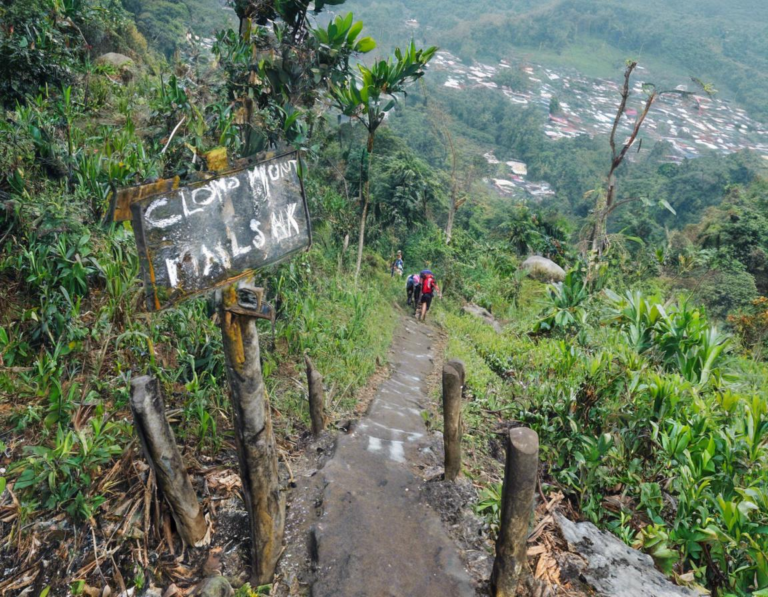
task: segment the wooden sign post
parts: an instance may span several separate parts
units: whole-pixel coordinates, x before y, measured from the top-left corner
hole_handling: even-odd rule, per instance
[[[219,288],[219,311],[228,378],[231,388],[236,443],[245,503],[249,514],[252,545],[252,582],[259,586],[271,582],[282,544],[285,504],[279,489],[277,460],[269,406],[262,376],[256,318],[274,319],[274,315],[263,301],[263,290],[246,284],[244,280],[258,268],[280,262],[309,247],[311,243],[311,227],[302,182],[298,174],[298,155],[289,153],[188,186],[179,186],[178,181],[158,181],[147,192],[140,186],[116,199],[115,218],[124,213],[128,202],[137,243],[148,309],[157,311],[183,300]]]

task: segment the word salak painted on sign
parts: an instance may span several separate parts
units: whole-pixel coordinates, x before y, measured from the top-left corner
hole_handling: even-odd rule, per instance
[[[146,288],[149,309],[159,309],[185,298],[230,282],[260,267],[280,261],[308,247],[311,241],[310,222],[298,169],[297,154],[289,154],[200,184],[175,190],[170,193],[151,197],[132,206],[133,220]]]

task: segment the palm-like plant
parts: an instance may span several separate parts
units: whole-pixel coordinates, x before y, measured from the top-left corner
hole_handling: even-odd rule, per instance
[[[361,75],[359,79],[350,79],[342,84],[332,88],[332,96],[338,109],[345,115],[359,120],[367,130],[368,135],[366,149],[368,156],[368,171],[370,171],[370,159],[373,152],[376,131],[383,122],[387,114],[396,105],[399,94],[404,94],[408,84],[425,75],[425,67],[437,50],[436,46],[418,50],[412,41],[404,53],[400,48],[395,48],[394,59],[376,61],[370,68],[362,64],[358,66]],[[358,252],[355,276],[356,281],[361,268],[366,221],[370,200],[370,176],[365,176],[360,222]]]

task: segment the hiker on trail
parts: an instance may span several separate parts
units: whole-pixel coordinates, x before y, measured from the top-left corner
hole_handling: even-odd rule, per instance
[[[404,262],[402,258],[402,251],[398,250],[397,252],[397,256],[391,267],[391,277],[394,277],[395,274],[402,276],[404,268]]]
[[[427,312],[431,306],[432,299],[437,292],[439,297],[441,295],[438,286],[431,271],[425,270],[420,273],[421,285],[421,294],[419,302],[417,302],[416,318],[425,321]]]
[[[406,288],[407,294],[407,305],[411,305],[412,301],[418,307],[418,302],[420,295],[420,285],[421,283],[419,274],[416,273],[409,276],[407,280]]]

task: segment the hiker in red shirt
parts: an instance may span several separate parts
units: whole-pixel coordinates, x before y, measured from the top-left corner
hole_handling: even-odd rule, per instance
[[[420,303],[417,307],[416,315],[421,321],[425,321],[427,311],[429,310],[433,298],[436,292],[440,296],[440,292],[432,272],[428,270],[422,271],[420,276],[421,280],[421,292]]]

